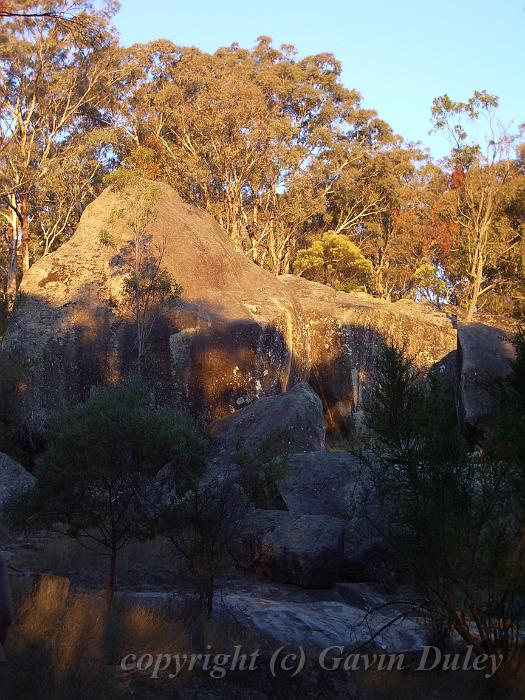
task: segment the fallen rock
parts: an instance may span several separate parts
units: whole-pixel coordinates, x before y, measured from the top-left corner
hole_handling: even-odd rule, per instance
[[[365,468],[363,462],[358,456],[348,452],[315,451],[292,456],[289,462],[289,468],[284,478],[278,482],[278,488],[289,513],[331,516],[342,519],[344,531],[344,552],[339,574],[344,579],[355,582],[392,583],[392,555],[384,540],[380,539],[379,532],[391,519],[391,508],[381,502],[373,486],[365,477]]]
[[[348,452],[334,452],[319,450],[292,455],[289,461],[289,466],[283,479],[279,481],[278,488],[288,510],[294,514],[326,515],[340,517],[348,517],[360,489],[360,478],[363,471],[363,466],[359,459]]]
[[[239,559],[245,567],[273,580],[282,583],[291,583],[306,588],[326,588],[334,585],[341,569],[343,553],[343,524],[339,519],[322,516],[293,515],[283,511],[257,511],[248,517],[242,525]]]
[[[254,460],[263,459],[268,460],[279,455],[318,450],[324,448],[325,432],[322,403],[319,398],[306,381],[298,384],[285,393],[260,399],[230,416],[212,424],[210,430],[214,443],[211,449],[212,459],[207,471],[215,475],[224,473],[228,470],[231,475],[235,472],[234,462],[239,452],[253,456]]]
[[[9,457],[5,454],[0,452],[0,513],[8,501],[14,496],[33,486],[35,482],[35,477],[17,462]]]
[[[511,335],[504,330],[480,323],[458,323],[458,392],[459,416],[465,432],[470,439],[476,441],[483,437],[497,404],[497,399],[494,390],[494,380],[505,378],[511,371],[511,363],[515,358],[515,350],[511,342]]]

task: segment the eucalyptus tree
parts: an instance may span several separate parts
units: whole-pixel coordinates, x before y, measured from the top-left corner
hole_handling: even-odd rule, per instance
[[[361,109],[360,94],[341,85],[341,65],[330,53],[298,58],[293,46],[274,47],[268,37],[260,37],[251,51],[234,44],[210,55],[193,48],[185,49],[164,41],[133,47],[127,58],[129,80],[123,89],[116,120],[129,136],[125,165],[171,182],[185,199],[209,211],[224,226],[236,246],[259,264],[278,274],[289,272],[297,243],[312,221],[324,216],[328,199],[338,180],[354,165],[380,132],[390,130],[372,111]],[[347,227],[378,207],[379,197],[370,198],[365,188],[345,213]]]
[[[450,175],[450,185],[448,194],[449,216],[457,231],[456,245],[451,262],[451,270],[460,300],[466,312],[466,319],[470,321],[477,310],[483,308],[487,294],[498,291],[507,281],[504,269],[521,244],[523,234],[509,223],[505,210],[511,180],[515,173],[513,162],[513,147],[515,139],[497,120],[498,98],[483,91],[477,91],[465,102],[455,102],[444,94],[433,101],[432,112],[435,130],[443,132],[450,142],[451,150],[446,162]],[[481,137],[476,138],[476,128],[481,123]]]
[[[95,125],[104,127],[104,116],[111,99],[111,87],[120,76],[120,69],[114,60],[115,43],[109,22],[113,8],[109,5],[97,10],[89,0],[69,4],[64,0],[46,0],[42,2],[22,2],[24,15],[5,18],[0,24],[0,39],[2,43],[2,55],[0,59],[0,154],[2,169],[0,197],[8,252],[7,280],[8,304],[12,304],[16,288],[17,258],[19,252],[22,273],[28,269],[31,262],[30,239],[32,234],[38,242],[41,233],[37,227],[39,221],[38,198],[40,185],[64,167],[64,162],[75,163],[78,157],[78,143],[81,136]],[[70,24],[59,21],[57,16],[71,10],[82,27],[82,31],[73,30]],[[44,234],[42,247],[37,242],[36,249],[48,250],[50,236]]]

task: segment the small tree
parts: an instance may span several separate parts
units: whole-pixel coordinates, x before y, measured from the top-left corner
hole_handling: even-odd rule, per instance
[[[377,357],[374,369],[378,378],[376,391],[371,399],[364,404],[365,420],[367,426],[371,431],[374,441],[383,454],[393,461],[407,461],[418,448],[420,440],[419,430],[421,414],[420,410],[423,396],[421,376],[405,353],[404,347],[388,341]]]
[[[137,356],[139,368],[143,365],[147,341],[159,316],[167,304],[180,297],[182,289],[166,268],[162,266],[166,245],[165,236],[160,244],[155,244],[147,229],[153,218],[155,204],[158,199],[158,190],[152,185],[146,189],[139,204],[128,194],[122,193],[127,206],[114,212],[112,218],[117,219],[123,218],[132,236],[127,244],[118,254],[118,259],[126,273],[122,285],[121,301],[123,309],[132,316],[135,328]],[[113,245],[111,233],[104,229],[100,235],[100,242],[104,245]]]
[[[525,521],[512,466],[495,456],[469,455],[459,433],[453,405],[436,380],[426,380],[414,370],[400,348],[388,344],[378,362],[380,389],[366,407],[368,424],[375,432],[374,442],[379,456],[377,464],[369,464],[369,473],[378,491],[390,504],[392,512],[389,522],[372,522],[395,552],[402,575],[413,584],[412,607],[424,610],[431,620],[444,621],[480,653],[503,653],[508,659],[520,645],[520,621],[525,610],[524,567],[522,536]]]
[[[229,556],[234,563],[238,563],[238,536],[241,529],[241,522],[250,508],[281,508],[285,506],[276,485],[286,474],[290,456],[295,450],[289,428],[274,432],[248,448],[239,439],[233,459],[234,465],[231,470],[219,477],[197,481],[182,495],[175,493],[161,511],[160,517],[161,531],[168,537],[175,549],[185,560],[191,581],[198,591],[201,603],[206,609],[208,617],[212,615],[215,586],[218,575],[224,572]]]
[[[161,530],[168,538],[177,552],[185,561],[191,582],[197,589],[201,604],[205,609],[208,617],[212,617],[215,586],[218,575],[224,571],[230,548],[238,535],[241,522],[246,513],[247,507],[246,498],[237,484],[230,477],[202,483],[197,483],[180,498],[175,498],[161,511],[160,524]]]
[[[372,269],[372,263],[364,257],[358,247],[343,234],[328,231],[322,235],[320,239],[314,241],[310,247],[297,251],[294,266],[294,273],[312,280],[318,281],[342,291],[355,291],[364,290],[371,277]]]
[[[33,524],[56,529],[85,544],[89,543],[105,551],[110,560],[107,587],[107,600],[111,603],[115,589],[117,554],[131,538],[145,536],[151,532],[147,502],[157,472],[167,463],[171,463],[171,469],[184,480],[201,468],[206,443],[188,418],[167,410],[152,410],[148,394],[138,382],[100,388],[83,404],[58,416],[51,427],[48,447],[38,462],[36,488],[18,516],[31,515]]]
[[[444,302],[448,302],[449,292],[441,270],[436,265],[429,261],[426,261],[415,270],[408,281],[408,286],[417,300],[424,299],[441,309]]]

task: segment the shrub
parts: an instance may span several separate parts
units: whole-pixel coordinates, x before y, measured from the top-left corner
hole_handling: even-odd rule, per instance
[[[127,384],[98,388],[88,400],[74,409],[57,416],[50,428],[48,447],[39,460],[36,473],[37,484],[30,498],[23,501],[15,511],[20,521],[50,528],[54,528],[109,555],[110,562],[107,589],[108,602],[112,600],[115,584],[117,554],[130,539],[152,534],[148,505],[156,474],[164,465],[169,464],[182,489],[199,477],[203,466],[207,442],[188,417],[169,410],[154,410],[150,405],[149,395],[141,383],[133,381]]]
[[[495,651],[511,657],[520,644],[520,622],[524,609],[524,562],[521,541],[524,523],[524,515],[513,464],[480,453],[468,454],[459,432],[451,403],[437,380],[425,378],[413,368],[401,349],[388,343],[378,363],[380,389],[366,408],[368,425],[376,431],[374,441],[380,455],[378,466],[368,465],[370,476],[379,492],[391,503],[394,513],[393,521],[383,528],[383,535],[395,552],[400,569],[414,586],[413,603],[444,630],[449,624],[468,643],[480,652]]]

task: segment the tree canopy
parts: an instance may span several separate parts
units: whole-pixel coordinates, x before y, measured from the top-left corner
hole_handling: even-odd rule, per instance
[[[210,212],[226,230],[236,248],[276,275],[294,272],[343,289],[363,288],[375,296],[393,300],[408,297],[450,304],[469,319],[481,311],[516,314],[522,311],[524,293],[523,274],[525,177],[522,141],[497,121],[498,97],[479,90],[462,103],[442,94],[430,106],[434,128],[448,136],[451,154],[437,164],[416,144],[407,143],[373,110],[363,108],[360,94],[342,83],[340,62],[330,53],[299,57],[293,45],[274,46],[270,37],[260,36],[251,49],[234,44],[210,53],[160,40],[123,49],[110,22],[116,5],[105,3],[24,0],[15,7],[4,1],[0,18],[0,161],[0,267],[4,313],[11,312],[21,277],[40,256],[46,255],[72,235],[85,206],[113,179],[126,172],[170,183],[185,200]],[[346,256],[362,255],[351,263],[326,261],[306,264],[307,257],[325,256],[328,239]]]

